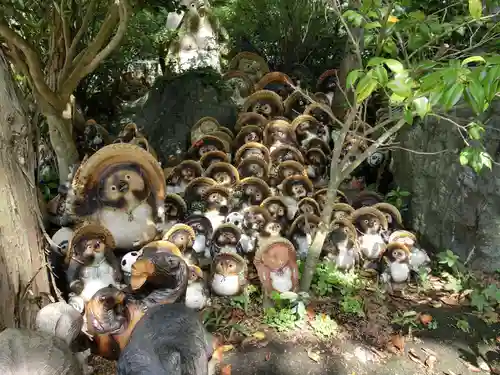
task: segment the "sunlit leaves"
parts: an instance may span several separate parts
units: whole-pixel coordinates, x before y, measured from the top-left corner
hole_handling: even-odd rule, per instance
[[[459,160],[462,165],[467,165],[471,167],[477,174],[485,167],[491,170],[492,168],[492,160],[490,155],[485,151],[480,148],[469,146],[465,147],[460,154]]]
[[[450,86],[448,89],[443,95],[441,101],[443,105],[445,110],[448,110],[455,106],[461,98],[463,94],[464,90],[464,86],[461,82],[456,82]]]
[[[419,117],[423,119],[431,110],[431,106],[429,100],[424,96],[425,97],[421,97],[414,99],[412,103],[415,110]]]
[[[482,1],[480,0],[470,0],[468,1],[469,5],[469,12],[472,17],[476,19],[480,19],[482,15]]]
[[[360,103],[369,97],[377,88],[379,84],[377,80],[373,76],[373,71],[369,71],[363,78],[361,78],[356,87],[356,102]]]
[[[398,61],[394,59],[385,59],[384,62],[390,70],[396,73],[401,73],[404,69],[403,65]]]
[[[486,63],[485,59],[481,56],[472,56],[463,60],[461,64],[462,66],[466,66],[468,64],[472,62],[479,62]]]
[[[344,12],[343,17],[346,19],[355,26],[358,27],[364,22],[364,19],[362,15],[355,11],[351,10],[346,10],[348,11]]]
[[[482,136],[482,135],[485,131],[484,127],[483,127],[479,124],[475,122],[471,122],[473,123],[468,124],[467,129],[468,134],[471,139],[476,140],[480,140]]]
[[[346,79],[346,88],[349,89],[353,88],[354,85],[360,77],[364,74],[363,70],[352,70],[348,75]]]

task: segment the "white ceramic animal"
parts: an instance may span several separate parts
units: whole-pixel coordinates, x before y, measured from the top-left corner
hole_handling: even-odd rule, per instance
[[[286,267],[278,271],[271,271],[270,274],[271,284],[273,288],[277,291],[281,293],[291,291],[293,288],[292,275],[292,271],[290,267]]]
[[[73,229],[72,229],[68,227],[62,227],[52,236],[52,240],[54,244],[58,246],[58,248],[56,248],[52,247],[52,250],[56,252],[61,252],[62,254],[66,254],[69,243],[70,242],[72,238],[74,233]]]

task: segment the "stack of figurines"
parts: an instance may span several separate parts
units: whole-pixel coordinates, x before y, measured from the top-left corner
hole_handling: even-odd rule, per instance
[[[349,270],[358,267],[380,273],[389,284],[401,284],[407,281],[411,272],[427,262],[428,258],[412,233],[403,230],[401,216],[397,208],[384,202],[377,193],[365,191],[350,199],[341,191],[337,191],[335,202],[326,202],[331,154],[339,129],[331,110],[332,94],[336,85],[336,70],[326,71],[318,82],[319,92],[310,97],[296,88],[297,82],[281,72],[271,72],[260,56],[244,53],[236,56],[224,78],[235,91],[234,97],[241,109],[237,122],[229,129],[211,117],[203,117],[192,126],[188,158],[174,167],[163,169],[144,135],[132,124],[126,125],[117,139],[92,152],[76,170],[64,199],[57,197],[52,203],[54,215],[62,213],[72,225],[61,228],[52,238],[59,247],[53,250],[62,260],[62,268],[65,272],[70,303],[85,316],[87,334],[93,335],[99,347],[97,354],[113,359],[125,345],[135,323],[154,305],[181,302],[194,309],[203,309],[209,302],[210,294],[229,297],[245,293],[250,270],[255,268],[264,294],[297,291],[299,282],[298,260],[305,260],[310,246],[322,220],[322,212],[327,204],[333,204],[333,213],[326,226],[331,230],[322,253],[323,261],[334,262],[339,269]],[[380,158],[370,158],[361,168],[378,168],[389,155],[384,153]],[[356,136],[355,132],[348,137],[343,151],[347,153]],[[103,130],[94,123],[88,122],[94,135]]]

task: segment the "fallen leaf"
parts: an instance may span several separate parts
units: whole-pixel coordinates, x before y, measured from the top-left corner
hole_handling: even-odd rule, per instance
[[[320,360],[320,356],[318,352],[315,352],[310,349],[308,349],[307,352],[309,358],[316,362],[319,362]]]
[[[473,372],[481,372],[481,369],[475,366],[469,362],[462,359],[460,359],[465,366],[467,366],[468,369]]]
[[[265,333],[260,331],[257,331],[252,334],[252,335],[255,339],[260,340],[264,340],[266,338],[266,334]]]
[[[312,306],[308,306],[306,309],[306,311],[307,317],[309,321],[314,320],[315,316],[315,314],[314,310]]]
[[[222,352],[227,352],[234,349],[234,346],[232,345],[224,345],[219,348],[219,350],[220,348]]]
[[[391,340],[392,345],[399,351],[402,352],[404,351],[405,343],[404,335],[403,337],[400,333],[392,335]]]
[[[431,370],[435,369],[434,368],[435,362],[436,364],[437,358],[435,356],[431,355],[427,357],[425,361],[425,366],[429,368]]]
[[[231,375],[231,366],[229,363],[228,365],[224,365],[221,369],[221,375]]]
[[[429,314],[420,314],[419,317],[419,319],[422,324],[427,326],[433,319],[433,317]]]
[[[271,357],[271,353],[269,352],[267,352],[265,358],[266,361],[269,361]]]

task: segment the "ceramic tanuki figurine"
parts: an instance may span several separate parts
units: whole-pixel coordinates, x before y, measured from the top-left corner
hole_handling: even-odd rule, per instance
[[[185,302],[186,306],[193,309],[200,310],[206,306],[208,302],[209,298],[209,292],[205,284],[204,275],[202,270],[198,267],[194,265],[190,265],[190,274],[187,288],[185,298]]]
[[[231,224],[222,224],[213,232],[211,252],[212,258],[220,252],[222,251],[229,252],[237,252],[241,236],[241,232],[239,228]]]
[[[184,194],[187,185],[193,180],[198,177],[201,177],[203,171],[201,166],[198,162],[191,160],[185,160],[175,167],[166,178],[167,188],[167,193],[180,194]]]
[[[123,143],[108,145],[98,151],[80,165],[73,179],[71,192],[68,196],[67,206],[76,221],[91,221],[99,223],[108,229],[113,236],[117,248],[129,250],[134,247],[140,246],[151,241],[155,238],[164,219],[164,201],[166,193],[166,186],[164,174],[158,162],[150,153],[135,145]]]
[[[370,261],[374,261],[380,258],[385,250],[386,246],[384,241],[380,234],[382,231],[387,229],[387,221],[383,213],[376,209],[371,207],[362,207],[362,208],[355,210],[351,215],[350,219],[353,225],[357,227],[361,234],[359,238],[360,249],[366,259]]]
[[[253,205],[259,205],[267,198],[271,195],[270,189],[266,182],[261,179],[254,177],[250,177],[243,179],[237,187],[237,190],[240,196],[239,208],[244,209]]]
[[[349,220],[335,220],[331,225],[332,232],[331,232],[330,237],[335,246],[336,254],[327,254],[327,259],[334,261],[338,269],[347,270],[354,268],[359,263],[360,257],[357,239],[356,229]]]
[[[223,224],[226,216],[229,210],[230,203],[229,201],[231,194],[230,190],[224,186],[216,185],[208,188],[205,192],[202,199],[203,199],[205,208],[203,214],[210,222],[213,230],[215,231],[219,226]]]
[[[242,294],[247,284],[247,265],[245,260],[237,254],[232,252],[221,252],[214,257],[213,261],[211,281],[210,285],[214,293],[220,296],[233,296]]]
[[[372,207],[377,209],[382,212],[385,216],[387,220],[388,225],[388,229],[386,232],[386,241],[388,238],[395,230],[403,229],[403,225],[402,218],[400,211],[393,205],[388,203],[378,203],[372,206]]]
[[[212,186],[217,185],[216,181],[210,178],[204,177],[199,177],[192,181],[187,187],[184,195],[184,199],[187,204],[191,214],[196,213],[202,213],[204,209],[204,203],[203,196],[207,189]]]
[[[382,276],[383,280],[388,284],[390,290],[396,289],[400,289],[409,278],[410,276],[410,267],[409,263],[410,253],[409,249],[403,244],[399,243],[388,243],[384,256],[387,266]]]
[[[242,179],[249,177],[254,177],[259,178],[267,182],[269,175],[269,165],[262,158],[256,157],[248,157],[241,162],[238,166],[238,170],[239,174]]]
[[[222,151],[225,153],[229,153],[229,146],[226,142],[215,136],[211,135],[205,135],[196,142],[192,144],[188,151],[188,155],[189,155],[196,160],[198,160],[206,153],[213,151]]]
[[[410,252],[409,263],[412,270],[416,272],[422,267],[428,265],[431,261],[427,253],[418,245],[416,237],[413,233],[405,230],[397,230],[392,233],[389,238],[389,243],[399,243],[403,244],[408,248]]]
[[[271,119],[277,116],[283,116],[284,108],[282,100],[280,96],[274,92],[269,90],[260,90],[255,92],[246,99],[243,105],[243,112],[254,112],[260,114],[266,118]]]
[[[219,186],[229,187],[233,186],[239,182],[239,174],[236,168],[232,165],[228,163],[224,163],[214,163],[208,167],[205,171],[204,176],[212,179],[216,181]]]
[[[162,230],[162,234],[171,227],[178,222],[183,220],[187,214],[187,204],[181,196],[177,194],[167,194],[165,198],[164,204],[165,208],[165,218]]]
[[[197,255],[199,261],[202,256],[206,258],[210,258],[210,247],[213,230],[210,220],[206,217],[202,215],[191,215],[186,219],[185,223],[193,229],[195,233],[195,239],[192,247],[194,251]]]
[[[73,237],[70,242],[67,254],[66,263],[68,266],[66,273],[67,282],[71,291],[70,304],[82,313],[84,305],[98,290],[109,285],[119,287],[122,279],[121,269],[118,261],[113,252],[115,245],[114,239],[109,231],[105,228],[99,225],[90,223],[86,223],[75,230]]]
[[[166,241],[155,241],[142,248],[142,254],[132,266],[130,285],[133,294],[133,298],[140,304],[141,308],[145,309],[158,304],[173,303],[178,301],[184,294],[188,285],[189,273],[189,269],[180,251],[173,243]]]
[[[239,149],[243,145],[250,142],[255,142],[259,143],[263,141],[263,129],[256,125],[247,125],[242,128],[237,135],[233,143],[233,146],[235,150]]]
[[[100,356],[110,360],[117,360],[121,352],[127,344],[131,333],[139,320],[143,317],[144,313],[137,304],[126,301],[126,294],[114,287],[107,287],[99,290],[86,305],[85,309],[85,313],[87,324],[87,332],[93,336],[92,352]]]
[[[189,225],[179,223],[174,225],[163,237],[163,240],[168,241],[174,244],[181,252],[185,260],[190,264],[196,264],[196,260],[194,256],[192,247],[196,238],[196,235],[193,229]]]
[[[269,237],[261,242],[254,259],[254,264],[257,270],[265,295],[269,297],[273,290],[280,293],[291,291],[296,291],[298,287],[299,276],[297,263],[295,249],[292,243],[283,237]]]
[[[228,154],[222,151],[211,151],[206,153],[200,158],[199,162],[204,171],[205,170],[215,163],[219,163],[221,162],[226,163],[230,161]]]

